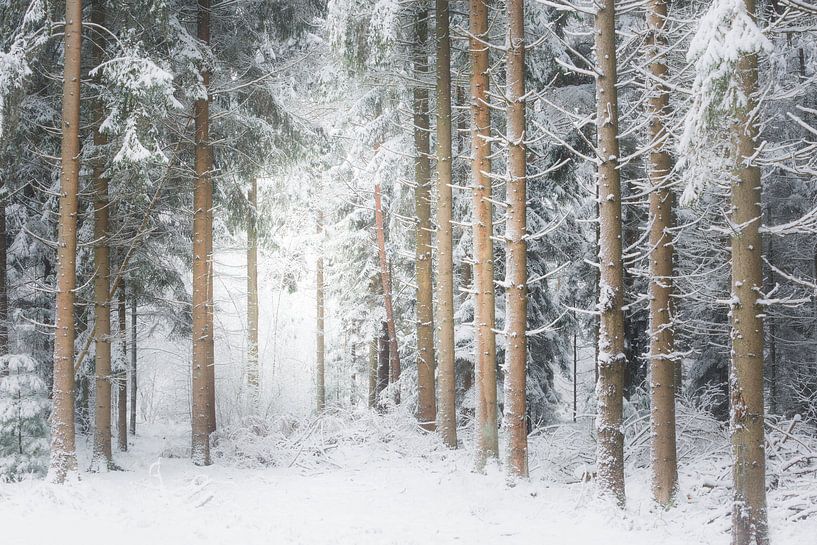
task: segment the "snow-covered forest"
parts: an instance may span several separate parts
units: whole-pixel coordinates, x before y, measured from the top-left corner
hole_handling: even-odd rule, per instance
[[[0,544],[356,544],[525,544],[812,545],[817,528],[817,3],[808,0],[9,0],[0,4]]]

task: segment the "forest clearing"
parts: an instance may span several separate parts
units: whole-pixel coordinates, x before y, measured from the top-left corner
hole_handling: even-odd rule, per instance
[[[0,544],[120,543],[476,543],[813,545],[817,526],[817,4],[805,0],[0,0]]]

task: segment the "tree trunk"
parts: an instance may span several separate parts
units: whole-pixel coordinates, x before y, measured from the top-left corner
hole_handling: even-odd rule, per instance
[[[116,373],[118,389],[118,423],[117,427],[118,435],[118,447],[121,452],[126,452],[128,448],[127,437],[127,346],[126,336],[127,334],[126,321],[126,292],[124,279],[120,281],[120,295],[118,305],[118,319],[119,331],[118,338],[121,348]]]
[[[428,11],[423,3],[416,15],[415,28],[417,39],[414,50],[414,68],[417,80],[413,90],[414,102],[415,182],[415,206],[417,221],[415,228],[416,251],[415,272],[417,285],[416,322],[417,346],[418,407],[417,419],[423,429],[433,431],[436,426],[436,404],[434,338],[432,261],[431,182],[429,105],[429,93],[424,84],[429,70],[427,49],[428,35]]]
[[[7,238],[6,209],[7,199],[4,197],[0,199],[0,355],[6,355],[9,351],[9,337],[10,327],[8,313],[8,291],[7,268]],[[5,192],[4,183],[0,183],[0,191]],[[3,371],[0,371],[0,376],[2,376]]]
[[[213,228],[214,216],[213,195],[214,183],[212,178],[213,162],[212,147],[209,143],[209,128],[208,130],[208,139],[207,212],[206,216],[207,224],[206,230],[207,258],[207,302],[206,307],[207,315],[207,328],[208,334],[205,340],[206,346],[207,363],[206,367],[207,375],[207,409],[209,434],[215,433],[217,427],[216,416],[215,369],[214,338],[215,334],[214,323],[214,267]]]
[[[137,372],[137,304],[136,295],[132,293],[131,310],[131,353],[130,398],[130,435],[136,435],[137,394],[138,389]]]
[[[453,237],[452,215],[453,206],[452,183],[452,118],[450,21],[449,0],[436,0],[437,76],[437,121],[436,125],[437,143],[438,198],[437,205],[437,305],[436,322],[438,330],[438,384],[439,406],[437,417],[438,430],[448,448],[457,448],[456,389],[454,312]]]
[[[258,295],[258,268],[257,239],[257,179],[253,178],[248,192],[249,212],[247,232],[247,293],[248,353],[247,380],[250,391],[250,397],[254,405],[259,401],[260,374],[259,363],[259,318]]]
[[[209,196],[212,191],[210,180],[211,163],[209,149],[209,97],[195,101],[194,109],[195,131],[195,169],[193,239],[193,270],[192,329],[193,350],[192,359],[192,460],[195,465],[210,465],[209,435],[210,431],[208,361],[208,337],[211,333],[208,328],[209,280],[208,230]],[[197,16],[198,38],[205,43],[209,43],[210,0],[199,0]],[[203,67],[201,73],[206,90],[209,86],[209,72]]]
[[[319,211],[318,214],[316,231],[319,239],[318,246],[318,254],[316,264],[316,314],[317,318],[316,329],[316,356],[317,390],[317,412],[321,413],[325,408],[326,399],[325,382],[325,320],[324,265],[322,244],[320,240],[323,236],[323,213]]]
[[[731,198],[732,310],[732,344],[730,368],[730,419],[732,440],[733,472],[732,541],[734,545],[763,545],[768,543],[765,480],[764,398],[763,383],[763,310],[758,301],[763,288],[762,267],[762,241],[759,229],[761,221],[761,174],[758,166],[751,164],[757,150],[758,126],[756,116],[757,98],[758,59],[756,54],[744,54],[738,59],[737,69],[738,87],[748,103],[737,109],[732,128],[736,167],[731,183]],[[754,0],[744,0],[747,12],[754,18]]]
[[[667,4],[665,0],[651,0],[647,14],[649,32],[646,43],[652,89],[648,105],[650,119],[649,136],[653,147],[650,153],[649,176],[652,187],[650,195],[650,232],[649,236],[650,258],[650,333],[651,419],[652,436],[651,451],[653,498],[659,503],[669,508],[676,494],[678,477],[677,470],[675,405],[675,367],[680,364],[674,354],[673,311],[672,301],[673,285],[673,195],[669,187],[673,161],[666,147],[667,134],[664,121],[669,112],[669,90],[663,83],[668,77],[668,69],[665,60],[667,42],[665,31]]]
[[[382,285],[384,297],[384,302],[386,313],[389,344],[390,371],[389,376],[389,382],[395,385],[394,399],[396,403],[400,403],[399,377],[400,379],[401,366],[399,356],[392,297],[391,276],[385,248],[385,230],[380,183],[375,185],[374,195],[375,199],[375,217]]]
[[[378,339],[378,366],[377,379],[376,396],[378,409],[382,412],[385,410],[385,401],[382,396],[389,383],[390,357],[389,353],[390,349],[390,343],[387,322],[383,322],[381,334]]]
[[[624,322],[622,309],[624,292],[624,270],[622,256],[621,190],[619,164],[616,50],[614,0],[601,0],[595,19],[595,41],[597,69],[601,72],[597,79],[597,129],[599,160],[598,170],[599,222],[600,228],[599,249],[600,283],[598,308],[600,312],[598,366],[599,377],[597,383],[598,415],[596,423],[598,438],[597,455],[598,473],[602,494],[613,496],[619,505],[624,505],[625,495],[622,420],[624,365]]]
[[[769,333],[769,348],[768,352],[769,366],[769,414],[778,414],[777,399],[777,354],[776,331],[776,321],[773,315],[769,312],[766,313]],[[769,235],[768,239],[767,254],[767,260],[770,265],[774,265],[774,235]],[[774,269],[770,267],[768,273],[768,284],[765,290],[767,294],[773,290],[777,282]],[[767,209],[768,214],[767,221],[767,225],[774,225],[774,221],[772,209],[770,205]]]
[[[94,104],[94,129],[93,142],[96,149],[93,165],[94,205],[94,262],[95,266],[94,289],[95,383],[96,390],[95,405],[94,437],[91,469],[97,472],[103,464],[109,469],[112,465],[111,415],[112,391],[111,339],[110,271],[109,224],[109,202],[108,191],[109,181],[105,175],[106,162],[100,148],[107,144],[107,137],[99,130],[105,119],[104,106],[99,98]],[[106,36],[104,32],[98,32],[92,43],[93,65],[98,67],[103,63]],[[105,27],[106,17],[104,0],[95,0],[91,14],[91,22],[98,27]],[[101,76],[99,73],[96,78],[98,83]]]
[[[66,0],[64,80],[63,84],[61,174],[59,209],[57,281],[54,358],[54,368],[53,405],[51,419],[51,456],[49,478],[55,482],[64,482],[68,476],[77,470],[75,446],[74,409],[74,367],[73,363],[75,335],[74,312],[76,273],[78,190],[80,159],[80,141],[79,136],[80,108],[82,0]]]
[[[370,409],[375,408],[377,399],[377,379],[378,365],[377,340],[375,339],[370,343],[369,352],[368,388],[368,405]]]
[[[476,416],[477,420],[476,445],[476,466],[479,471],[484,470],[487,460],[498,457],[496,361],[495,320],[495,301],[493,274],[493,225],[491,196],[490,125],[490,116],[488,90],[489,85],[488,16],[487,0],[470,0],[470,30],[472,123],[472,164],[471,173],[473,189],[474,288],[476,292],[476,303],[474,309],[474,341],[476,376]]]
[[[507,200],[505,241],[507,245],[506,278],[505,361],[504,424],[508,437],[508,469],[510,474],[516,477],[528,477],[528,467],[526,411],[527,327],[527,293],[526,150],[525,137],[526,133],[524,4],[524,0],[507,0],[508,23],[507,80],[506,100],[507,106],[508,170],[506,196]]]

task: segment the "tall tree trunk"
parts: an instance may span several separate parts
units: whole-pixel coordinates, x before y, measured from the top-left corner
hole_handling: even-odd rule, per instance
[[[598,149],[599,157],[598,174],[600,287],[598,308],[600,312],[598,366],[599,377],[597,384],[598,416],[596,422],[598,438],[597,455],[598,473],[602,494],[613,496],[621,506],[625,501],[625,492],[622,424],[624,368],[625,360],[623,304],[624,288],[624,270],[622,256],[622,237],[621,190],[619,164],[616,47],[614,0],[601,0],[595,19],[595,43],[597,67],[600,73],[596,78]]]
[[[435,377],[432,260],[431,183],[429,105],[428,89],[424,85],[429,70],[427,49],[428,35],[428,11],[424,2],[416,13],[415,28],[417,40],[414,51],[414,68],[417,80],[413,90],[414,100],[415,182],[415,207],[417,219],[415,230],[416,249],[415,268],[417,287],[416,320],[418,393],[418,421],[423,429],[434,431],[436,424],[436,398]]]
[[[377,370],[378,372],[377,340],[375,339],[370,343],[369,352],[368,388],[368,405],[370,409],[376,407],[377,395]]]
[[[505,237],[507,247],[506,278],[505,282],[506,296],[505,338],[506,342],[504,396],[505,401],[504,426],[508,435],[508,469],[510,474],[517,477],[528,477],[528,465],[526,412],[527,326],[527,275],[526,168],[526,136],[524,0],[507,0],[508,23],[507,80],[507,122],[508,158],[506,230]]]
[[[384,321],[382,325],[381,333],[378,339],[378,365],[377,380],[376,395],[378,410],[385,411],[385,401],[382,397],[384,390],[388,387],[390,370],[390,341],[388,329],[388,323]]]
[[[317,410],[320,414],[325,408],[326,399],[325,382],[325,304],[324,281],[324,265],[322,244],[320,240],[323,236],[323,213],[319,210],[317,221],[317,234],[319,239],[318,246],[318,254],[316,262],[316,314],[317,318],[316,331],[316,348],[317,398]]]
[[[665,58],[667,43],[665,28],[667,13],[667,0],[651,0],[648,6],[647,21],[649,32],[646,43],[652,89],[648,104],[648,111],[650,119],[649,134],[653,147],[650,153],[649,174],[652,190],[650,194],[650,224],[649,245],[651,249],[650,262],[650,333],[651,421],[652,434],[651,451],[653,496],[656,502],[669,507],[678,488],[675,407],[675,367],[680,364],[674,354],[674,338],[672,318],[673,268],[673,195],[669,187],[672,159],[666,148],[667,135],[664,120],[669,113],[669,90],[664,83],[669,76]]]
[[[7,242],[6,207],[7,201],[5,184],[0,181],[0,190],[3,194],[0,198],[0,355],[6,355],[9,351],[9,336],[10,328],[8,312],[8,291],[7,268]]]
[[[124,279],[120,279],[120,292],[118,304],[118,319],[119,331],[117,336],[121,347],[119,356],[120,360],[117,366],[116,374],[118,389],[118,423],[117,427],[118,437],[118,447],[121,452],[126,452],[128,448],[127,437],[127,344],[126,336],[127,334],[126,321],[126,292]]]
[[[395,385],[394,399],[399,405],[400,399],[399,381],[401,369],[399,356],[392,296],[391,275],[385,247],[385,228],[380,183],[375,185],[374,195],[375,199],[375,218],[381,276],[388,333],[390,366],[389,371],[389,382]]]
[[[210,196],[212,189],[210,181],[211,164],[209,148],[209,97],[195,101],[194,109],[195,131],[195,168],[196,174],[194,190],[193,257],[192,337],[193,341],[192,368],[192,459],[195,465],[210,465],[209,435],[210,431],[208,361],[208,336],[212,334],[208,327],[209,279],[208,232],[209,223],[208,219]],[[199,0],[197,15],[198,37],[204,44],[209,43],[210,0]],[[203,67],[201,73],[206,90],[209,86],[209,72]]]
[[[436,322],[438,330],[438,386],[439,404],[437,418],[438,430],[448,448],[457,448],[456,393],[454,313],[453,236],[452,214],[453,206],[452,183],[452,112],[450,20],[449,0],[436,0],[437,80],[437,121],[436,125],[437,143],[436,151],[438,176],[437,185],[438,192],[437,211],[437,305]]]
[[[130,435],[136,435],[137,394],[138,390],[137,369],[137,301],[135,293],[132,293],[131,308],[131,350],[130,354],[131,358],[130,365],[131,365],[130,384]]]
[[[207,315],[207,328],[208,334],[205,340],[206,344],[207,363],[206,367],[207,375],[207,409],[209,434],[215,433],[217,427],[216,414],[215,369],[214,336],[215,336],[214,321],[214,261],[213,234],[214,212],[213,196],[214,182],[212,176],[213,164],[212,145],[208,144],[208,169],[207,181],[208,185],[207,192],[207,225],[206,229],[207,259],[207,303],[206,307]]]
[[[79,137],[80,111],[82,0],[66,0],[62,126],[61,175],[59,209],[57,283],[54,355],[54,368],[53,405],[51,419],[51,454],[49,477],[53,482],[62,482],[77,470],[75,447],[74,401],[75,388],[73,359],[75,335],[74,308],[76,276],[78,189],[80,158],[80,141]]]
[[[730,419],[732,440],[733,472],[732,541],[734,545],[763,545],[768,543],[765,479],[764,397],[763,380],[763,311],[758,300],[763,288],[762,267],[762,239],[759,230],[762,216],[760,207],[762,187],[760,169],[752,163],[758,147],[757,98],[758,59],[756,54],[742,54],[738,61],[737,68],[738,86],[747,103],[738,109],[732,127],[733,140],[735,147],[735,170],[731,183],[731,209],[732,301],[732,344],[730,368]],[[744,0],[747,12],[754,18],[755,7],[754,0]]]
[[[768,361],[769,365],[769,414],[778,414],[777,397],[777,354],[776,331],[776,322],[775,318],[771,313],[767,312],[766,314],[769,333]],[[774,265],[775,261],[774,248],[774,235],[769,235],[767,249],[767,260],[770,265]],[[770,293],[774,288],[777,282],[775,271],[770,267],[768,271],[767,279],[766,293]],[[774,220],[772,207],[768,205],[767,212],[767,225],[774,225]]]
[[[93,142],[96,149],[93,167],[94,202],[94,262],[95,266],[94,289],[95,385],[96,389],[95,404],[94,440],[91,467],[94,471],[99,470],[102,464],[110,468],[112,464],[111,418],[112,388],[110,301],[109,199],[108,194],[109,182],[104,173],[106,164],[100,148],[107,144],[107,138],[100,130],[105,118],[104,107],[100,97],[94,102],[94,129]],[[106,35],[104,31],[98,31],[92,41],[93,64],[98,67],[103,63]],[[91,11],[91,22],[99,28],[104,28],[106,15],[104,0],[96,0]]]
[[[476,376],[476,417],[477,421],[476,444],[476,468],[483,471],[488,458],[498,458],[497,406],[495,318],[495,298],[493,274],[493,225],[491,195],[490,126],[489,87],[488,12],[487,0],[470,0],[470,29],[472,128],[472,162],[473,206],[474,288],[476,292],[476,303],[474,309],[474,341]]]
[[[254,404],[258,402],[260,385],[259,352],[259,317],[258,294],[258,265],[257,242],[257,179],[253,178],[248,192],[249,212],[247,234],[247,289],[248,355],[247,378],[251,399]]]

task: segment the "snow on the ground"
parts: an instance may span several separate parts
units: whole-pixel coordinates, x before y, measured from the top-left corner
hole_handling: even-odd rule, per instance
[[[118,453],[115,459],[126,471],[96,474],[82,473],[81,481],[57,486],[39,480],[0,485],[0,533],[3,545],[79,544],[158,545],[215,544],[226,545],[355,544],[468,544],[651,545],[728,545],[727,492],[715,497],[708,488],[684,481],[678,506],[669,512],[656,509],[649,500],[647,471],[628,475],[628,506],[623,512],[596,499],[593,482],[560,483],[549,479],[543,471],[534,470],[531,481],[509,486],[497,468],[484,475],[472,473],[470,451],[448,451],[435,439],[414,430],[407,418],[376,416],[360,410],[356,420],[331,416],[299,426],[292,422],[253,443],[247,435],[224,435],[216,451],[215,465],[195,468],[185,456],[189,442],[189,430],[183,426],[144,426],[126,454]],[[772,543],[784,545],[813,544],[817,521],[785,522],[782,511],[771,509]],[[80,465],[87,468],[87,452],[83,449]]]

